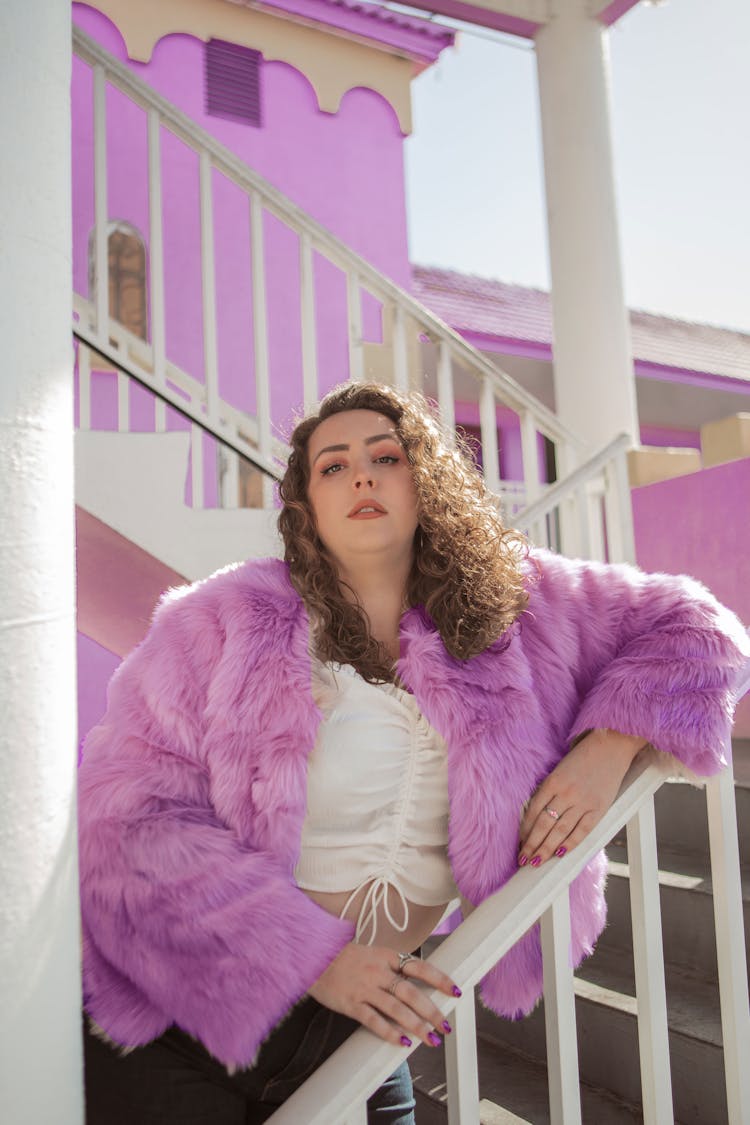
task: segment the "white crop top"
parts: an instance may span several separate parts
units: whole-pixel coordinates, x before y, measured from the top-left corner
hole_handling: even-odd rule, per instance
[[[352,891],[341,913],[343,918],[357,894],[368,887],[358,918],[355,939],[372,944],[376,936],[378,911],[381,905],[391,925],[402,933],[408,925],[408,901],[425,906],[443,905],[458,895],[447,856],[448,824],[447,762],[445,742],[421,714],[412,695],[390,683],[368,684],[351,665],[325,664],[312,658],[313,695],[324,716],[308,764],[306,817],[303,823],[300,858],[294,873],[299,887],[320,892]],[[398,897],[402,918],[393,918],[387,898],[391,887]]]

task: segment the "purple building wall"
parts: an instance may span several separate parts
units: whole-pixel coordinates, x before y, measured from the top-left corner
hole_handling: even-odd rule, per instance
[[[393,108],[378,92],[359,88],[347,92],[336,115],[321,111],[308,80],[295,68],[280,62],[261,62],[263,126],[255,127],[206,114],[203,103],[203,42],[185,34],[170,35],[158,42],[148,65],[129,61],[120,33],[105,16],[84,4],[73,4],[74,22],[287,196],[399,285],[410,286],[406,223],[402,134]],[[174,135],[162,131],[167,358],[200,380],[204,377],[200,248],[198,160]],[[255,403],[248,205],[242,191],[215,172],[212,181],[216,205],[215,241],[220,394],[234,405],[254,413]],[[302,400],[298,240],[283,224],[266,214],[264,229],[273,418],[282,431]],[[108,217],[133,225],[149,243],[146,114],[114,89],[107,88]],[[75,292],[88,295],[89,236],[94,224],[92,78],[90,69],[74,58],[72,91],[74,278]],[[346,286],[343,273],[316,254],[315,263],[319,377],[323,391],[348,375]],[[98,429],[114,426],[114,395],[105,382],[96,393],[93,423]],[[145,396],[132,391],[133,428],[152,429],[151,407]],[[364,301],[365,339],[380,341],[379,306]]]
[[[750,556],[750,521],[747,517],[750,493],[750,459],[742,459],[669,480],[637,488],[632,490],[637,562],[644,570],[689,574],[702,582],[746,624],[750,626],[750,584],[748,580],[748,560]],[[736,731],[739,736],[750,737],[750,698],[740,706]]]

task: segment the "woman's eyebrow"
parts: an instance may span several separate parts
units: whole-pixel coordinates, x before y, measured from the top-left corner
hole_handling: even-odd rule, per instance
[[[342,444],[331,445],[323,448],[318,452],[313,460],[313,465],[323,453],[345,451],[350,449],[350,445],[346,443]],[[364,440],[364,445],[370,445],[384,439],[390,439],[398,443],[398,439],[395,433],[390,432],[370,436]]]

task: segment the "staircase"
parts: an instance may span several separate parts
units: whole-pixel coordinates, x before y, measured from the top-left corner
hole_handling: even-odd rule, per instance
[[[582,465],[583,445],[538,400],[417,302],[241,162],[237,157],[76,28],[73,37],[77,71],[84,66],[91,93],[93,144],[74,153],[74,160],[89,161],[84,180],[92,182],[94,198],[93,263],[89,293],[74,294],[74,333],[77,343],[77,410],[80,430],[165,432],[179,427],[191,435],[186,500],[192,508],[242,506],[239,484],[255,473],[258,507],[273,509],[274,489],[286,452],[282,439],[289,403],[309,407],[339,378],[386,378],[402,389],[419,389],[436,401],[447,433],[455,431],[456,402],[476,402],[480,417],[482,466],[488,485],[506,504],[506,514],[538,543],[596,557],[633,560],[632,533],[624,447],[620,445]],[[141,339],[109,317],[108,260],[109,233],[108,168],[118,138],[107,134],[107,108],[115,91],[140,111],[147,142],[149,339]],[[186,167],[195,169],[200,216],[194,234],[201,275],[202,311],[200,330],[202,353],[191,372],[173,358],[180,344],[168,340],[165,285],[175,277],[166,268],[163,175],[176,138]],[[230,189],[232,205],[249,217],[246,245],[238,235],[234,249],[238,262],[250,263],[251,359],[244,374],[222,364],[217,335],[217,312],[226,296],[217,282],[217,198],[226,207]],[[289,296],[282,315],[295,318],[301,344],[301,381],[282,388],[269,351],[271,332],[269,272],[275,264],[268,245],[278,230],[297,249],[298,267],[283,290]],[[318,373],[320,344],[317,311],[331,299],[320,278],[334,274],[346,302],[335,325],[327,324],[328,346],[348,357],[348,368],[326,382]],[[501,412],[515,414],[521,441],[524,481],[501,480],[497,425]],[[544,441],[553,448],[557,479],[554,504],[544,503],[549,490],[540,453]],[[230,543],[221,561],[235,561],[234,543]],[[95,421],[104,404],[107,424]],[[254,402],[252,412],[239,403]]]
[[[617,561],[635,561],[626,459],[628,442],[622,437],[584,463],[581,444],[532,396],[413,299],[381,275],[76,28],[73,45],[78,61],[91,69],[96,263],[92,293],[75,295],[73,332],[77,348],[77,497],[87,538],[99,550],[119,551],[126,568],[136,560],[152,584],[154,559],[173,577],[197,578],[239,558],[275,553],[274,490],[286,452],[274,411],[268,341],[265,233],[269,216],[296,240],[299,256],[298,310],[302,343],[302,381],[297,397],[307,408],[329,387],[318,376],[315,280],[322,262],[339,272],[347,299],[342,338],[351,379],[375,378],[422,391],[436,400],[446,431],[454,431],[457,401],[477,402],[481,421],[481,456],[487,483],[505,505],[506,517],[537,542],[568,553]],[[698,832],[700,795],[675,782],[664,787],[657,798],[662,842],[661,892],[668,979],[672,987],[670,1022],[676,1113],[680,1125],[717,1125],[726,1119],[718,1025],[715,954],[711,954],[710,883],[706,877],[706,843]],[[593,959],[577,974],[576,997],[584,1121],[603,1125],[641,1120],[627,892],[629,872],[623,840],[610,848],[610,924]],[[148,134],[150,239],[149,250],[150,334],[143,341],[109,317],[106,105],[109,86],[141,108]],[[192,152],[199,175],[204,353],[199,374],[167,357],[161,181],[162,146],[167,132]],[[252,264],[253,361],[249,411],[221,384],[217,343],[213,183],[218,173],[242,196],[250,215],[251,245],[237,248]],[[482,1123],[518,1122],[550,1121],[542,1011],[515,1025],[478,1012]],[[414,1057],[420,1125],[447,1120],[440,1051],[419,1050]],[[524,481],[502,481],[498,466],[498,411],[514,410],[521,434]],[[750,771],[736,790],[743,833],[750,834]],[[553,445],[557,481],[543,480],[538,449],[542,438]],[[97,425],[97,408],[108,393],[111,418],[106,428]],[[122,653],[133,641],[120,622]]]
[[[661,909],[675,1122],[679,1125],[723,1125],[728,1121],[717,978],[717,963],[705,799],[702,791],[677,779],[664,785],[655,796]],[[642,1120],[627,847],[623,834],[609,846],[608,923],[593,956],[577,970],[575,985],[583,1125],[634,1125]],[[547,1082],[544,1004],[528,1017],[517,1023],[501,1020],[477,1004],[481,1125],[510,1125],[515,1122],[546,1125],[550,1122]],[[445,1125],[447,1114],[443,1051],[419,1047],[413,1058],[419,1125]],[[750,918],[750,878],[745,874],[750,856],[750,740],[734,742],[735,788],[743,887],[746,945]],[[432,938],[432,950],[443,940]]]

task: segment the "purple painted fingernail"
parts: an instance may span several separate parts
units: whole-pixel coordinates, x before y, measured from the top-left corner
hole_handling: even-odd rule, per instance
[[[531,866],[533,867],[537,867],[540,865],[541,861],[541,857],[537,856],[535,856],[531,861]]]
[[[452,987],[452,992],[455,997],[462,997],[462,992],[458,986],[454,985]]]
[[[567,853],[567,849],[563,844],[556,850],[555,855],[556,857],[561,858]]]
[[[452,1028],[450,1024],[447,1020],[442,1021],[442,1026],[445,1032],[450,1033],[452,1032]]]
[[[405,1035],[400,1036],[400,1042],[402,1046],[407,1047],[412,1047],[412,1040]]]
[[[528,862],[528,856],[521,854],[518,860],[518,866],[521,867],[525,866]]]
[[[441,1042],[440,1036],[435,1032],[430,1031],[427,1037],[431,1044],[436,1047],[440,1046]]]

